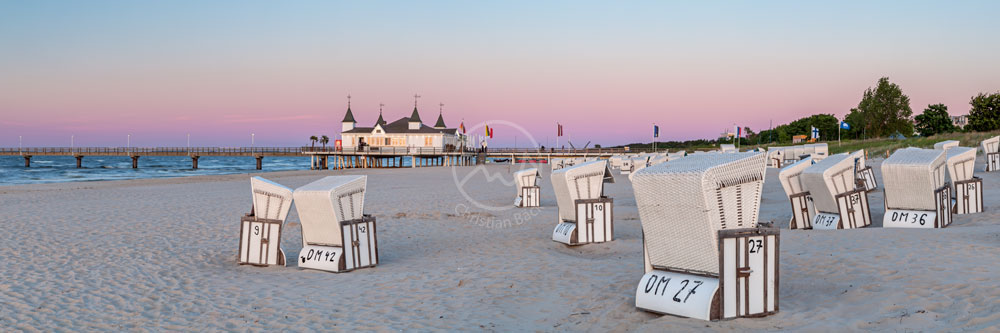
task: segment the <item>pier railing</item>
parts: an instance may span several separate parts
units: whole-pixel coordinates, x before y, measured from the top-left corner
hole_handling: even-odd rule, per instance
[[[152,155],[285,155],[341,154],[387,155],[397,156],[408,155],[439,155],[463,153],[478,153],[479,149],[467,148],[390,147],[368,146],[358,148],[354,147],[338,149],[334,147],[318,147],[304,146],[302,147],[36,147],[14,148],[0,148],[0,155],[85,155],[112,154],[127,155],[131,154]],[[581,149],[527,148],[488,148],[485,153],[492,155],[497,154],[529,154],[533,155],[552,154],[585,154],[602,155],[651,152],[652,149],[594,148]]]

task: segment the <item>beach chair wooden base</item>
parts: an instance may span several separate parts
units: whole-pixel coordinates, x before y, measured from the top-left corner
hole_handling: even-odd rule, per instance
[[[249,213],[241,218],[241,224],[239,254],[238,263],[259,266],[278,265],[285,266],[285,256],[280,246],[282,224],[281,220],[257,218]]]
[[[866,227],[870,225],[872,221],[867,193],[864,189],[859,188],[851,191],[839,194],[835,197],[838,207],[838,212],[817,212],[812,219],[811,224],[814,229],[850,229]]]
[[[782,168],[782,162],[783,160],[779,158],[774,158],[770,159],[769,167],[781,169],[779,168]]]
[[[360,219],[340,221],[344,247],[319,244],[305,244],[299,254],[299,267],[334,272],[345,272],[361,268],[374,267],[378,262],[378,256],[375,218],[370,215],[365,215]]]
[[[520,192],[520,196],[515,200],[515,207],[525,208],[534,207],[540,207],[540,187],[536,186],[527,186],[521,188]]]
[[[812,199],[807,192],[801,192],[790,196],[790,200],[792,208],[792,216],[789,225],[789,229],[812,229],[812,222],[811,218],[816,215],[816,213]]]
[[[581,199],[575,201],[576,213],[576,221],[564,221],[558,224],[553,232],[553,240],[559,242],[569,245],[581,245],[591,243],[599,243],[613,241],[614,226],[613,225],[613,199],[605,197],[594,199]]]
[[[993,153],[986,153],[986,166],[985,171],[989,172],[993,171],[1000,170],[1000,153],[995,152]]]
[[[936,209],[932,211],[922,210],[912,210],[887,208],[883,220],[883,228],[943,228],[949,226],[952,221],[952,209],[951,186],[948,182],[934,192],[936,204]]]
[[[968,180],[954,182],[956,188],[954,214],[970,214],[984,212],[983,197],[983,181],[980,177],[975,177]]]
[[[875,177],[873,169],[869,166],[857,171],[857,184],[868,192],[874,191],[878,185],[877,181]]]
[[[646,311],[705,320],[713,320],[768,316],[778,311],[779,237],[778,228],[756,228],[719,230],[719,275],[706,274],[655,266],[642,277],[636,289],[636,307]]]

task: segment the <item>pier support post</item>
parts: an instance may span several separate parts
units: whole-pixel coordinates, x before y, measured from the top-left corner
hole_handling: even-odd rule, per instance
[[[192,169],[198,169],[198,161],[200,157],[201,156],[191,156],[192,162]]]
[[[320,169],[323,170],[327,170],[328,168],[328,156],[325,155],[320,157]]]
[[[256,162],[256,169],[258,170],[262,170],[262,164],[263,156],[261,155],[257,155],[259,156],[255,156]]]
[[[24,155],[25,164],[25,168],[30,168],[30,160],[32,156],[30,155]]]
[[[82,168],[82,162],[83,156],[81,155],[77,155],[76,157],[75,155],[76,161],[76,168]]]
[[[132,162],[132,167],[133,169],[137,169],[138,167],[138,161],[140,156],[136,155],[132,155],[134,156],[131,156]]]

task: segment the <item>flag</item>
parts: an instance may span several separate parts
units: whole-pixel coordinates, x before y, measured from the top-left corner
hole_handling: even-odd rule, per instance
[[[488,125],[485,125],[485,134],[486,136],[490,136],[491,130]]]
[[[461,123],[460,124],[460,128],[463,134],[467,133],[466,132],[465,125],[464,127],[464,122],[463,122]]]
[[[492,129],[489,129],[488,136],[489,134],[489,138],[493,138],[493,135],[494,129],[490,128]]]
[[[814,139],[819,139],[819,131],[817,128],[813,127],[811,127],[811,138]]]
[[[850,130],[851,128],[851,126],[847,123],[844,121],[843,120],[840,124],[840,128],[846,130]]]
[[[557,136],[563,136],[563,129],[562,125],[557,123]]]
[[[658,138],[659,129],[657,125],[654,125],[654,132],[653,136],[654,138]]]

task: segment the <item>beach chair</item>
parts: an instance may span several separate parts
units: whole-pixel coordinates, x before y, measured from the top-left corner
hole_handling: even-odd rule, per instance
[[[814,143],[816,144],[811,144],[812,148],[812,154],[810,155],[814,161],[818,162],[825,158],[829,155],[829,149],[827,143]]]
[[[983,140],[981,144],[986,161],[986,166],[985,171],[989,172],[992,171],[1000,170],[1000,136],[996,136],[985,140]]]
[[[792,210],[792,216],[789,223],[789,229],[812,229],[811,221],[816,212],[814,205],[808,191],[803,184],[801,180],[801,175],[804,170],[813,164],[813,157],[807,157],[782,169],[779,173],[778,177],[785,192],[790,201]]]
[[[285,256],[280,244],[283,225],[292,204],[293,198],[291,189],[261,177],[251,177],[252,208],[250,213],[245,215],[241,219],[240,243],[239,250],[238,263],[260,266],[277,265],[285,266]]]
[[[569,245],[577,245],[613,241],[613,199],[603,195],[603,188],[605,183],[614,183],[614,178],[611,174],[606,161],[600,160],[565,168],[552,173],[551,180],[558,204],[558,223],[552,235],[552,240]]]
[[[518,196],[515,200],[514,206],[519,208],[534,207],[540,207],[540,188],[537,183],[537,179],[540,178],[540,174],[536,168],[530,168],[515,172],[514,175],[515,182],[518,189]]]
[[[560,158],[552,158],[551,160],[550,158],[550,163],[551,171],[554,171],[560,169],[564,167],[563,162],[564,160]]]
[[[614,169],[620,170],[622,165],[622,161],[624,160],[624,156],[622,155],[613,155],[615,156],[611,156],[608,160],[610,169],[616,170]]]
[[[294,192],[297,211],[301,223],[303,247],[299,255],[299,267],[334,272],[345,272],[361,268],[377,266],[378,256],[375,217],[363,213],[367,176],[359,175],[349,176],[328,176],[298,188]]]
[[[627,158],[621,161],[620,175],[628,175],[632,173],[633,165],[633,159],[631,158]]]
[[[696,154],[671,162],[650,167],[636,173],[633,187],[643,233],[645,272],[636,289],[636,307],[651,312],[708,320],[766,316],[778,312],[778,277],[779,229],[757,223],[767,158],[765,153],[745,152],[722,154]]]
[[[632,168],[629,177],[630,181],[632,179],[632,175],[641,170],[649,166],[650,164],[650,155],[644,154],[633,159],[631,164]]]
[[[934,144],[934,149],[937,150],[947,150],[954,147],[959,147],[960,143],[959,141],[955,140],[945,140],[947,141],[942,141]]]
[[[738,150],[735,145],[736,144],[720,144],[720,151],[723,153],[734,153],[738,152]]]
[[[859,150],[851,154],[851,158],[855,164],[856,176],[855,178],[858,185],[856,186],[863,189],[867,192],[871,192],[877,189],[878,183],[873,170],[871,167],[866,165],[866,158],[863,150]]]
[[[856,155],[843,153],[830,156],[806,168],[801,173],[800,180],[811,197],[816,212],[810,223],[814,229],[849,229],[865,227],[871,225],[871,217],[867,191],[863,188],[858,187],[856,172]]]
[[[784,164],[784,157],[785,147],[771,147],[767,149],[768,167],[775,168],[781,168]]]
[[[883,228],[944,228],[951,224],[952,218],[951,186],[945,181],[946,165],[946,153],[942,150],[913,148],[899,149],[883,162],[881,166],[885,197],[886,211],[883,220]]]
[[[946,150],[946,164],[949,183],[953,184],[953,191],[955,199],[955,205],[952,211],[956,214],[967,214],[984,212],[983,199],[983,179],[974,176],[974,167],[976,156],[976,149],[968,147],[953,147]]]

